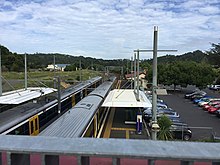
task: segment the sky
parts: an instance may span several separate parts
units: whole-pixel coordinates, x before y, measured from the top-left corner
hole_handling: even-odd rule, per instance
[[[20,53],[59,53],[72,55],[106,59],[130,59],[134,54],[134,50],[141,49],[153,50],[153,40],[154,26],[158,26],[158,50],[166,50],[174,49],[178,52],[158,52],[158,57],[167,54],[179,55],[197,50],[206,51],[211,49],[211,43],[220,43],[220,0],[0,0],[0,44],[7,47],[10,51]],[[148,59],[152,58],[152,52],[139,54],[141,59]]]

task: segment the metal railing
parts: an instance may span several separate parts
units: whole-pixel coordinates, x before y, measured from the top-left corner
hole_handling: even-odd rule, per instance
[[[155,160],[173,160],[180,161],[181,165],[187,165],[192,164],[197,161],[202,162],[210,162],[214,165],[220,165],[220,143],[185,142],[167,141],[160,141],[128,139],[107,139],[85,138],[76,138],[72,139],[68,138],[46,137],[40,136],[34,137],[29,136],[1,135],[0,138],[0,164],[4,164],[3,158],[3,154],[7,152],[7,161],[5,164],[10,165],[30,165],[30,159],[32,155],[37,154],[41,155],[41,164],[46,165],[59,165],[60,162],[59,157],[67,155],[77,157],[77,164],[81,165],[86,165],[90,164],[90,157],[99,157],[112,158],[112,165],[120,165],[120,159],[143,159],[148,161],[148,164],[153,165],[155,162]]]

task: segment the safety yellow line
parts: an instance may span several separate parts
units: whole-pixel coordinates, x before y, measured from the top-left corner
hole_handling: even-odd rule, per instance
[[[111,130],[115,130],[118,131],[116,130],[121,131],[136,131],[136,129],[132,128],[117,128],[113,127],[115,128],[111,128]]]
[[[129,139],[129,130],[126,130],[126,139]]]
[[[121,80],[119,80],[119,84],[118,89],[120,89],[121,85]]]
[[[115,112],[115,108],[111,108],[110,110],[110,114],[109,119],[108,119],[106,128],[104,133],[103,138],[109,138],[110,136],[112,125]]]
[[[116,85],[116,89],[120,89],[121,84],[121,80],[118,80]]]
[[[118,84],[118,80],[115,87],[117,89]]]

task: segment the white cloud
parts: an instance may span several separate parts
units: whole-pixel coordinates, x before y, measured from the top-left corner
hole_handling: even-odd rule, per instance
[[[0,2],[0,29],[1,33],[0,40],[0,44],[4,45],[13,51],[20,53],[27,52],[31,53],[38,52],[57,52],[75,55],[81,54],[85,56],[108,58],[129,58],[133,54],[133,50],[140,48],[152,49],[153,28],[154,24],[159,26],[159,48],[164,49],[178,49],[178,54],[199,49],[204,50],[210,48],[210,42],[219,43],[220,22],[216,20],[220,20],[220,10],[218,0],[209,1],[187,0],[181,2],[177,0],[157,1],[131,0],[114,0],[110,1],[102,0],[95,0],[91,1],[81,0],[68,0],[64,1],[56,0],[40,1],[42,0],[29,1],[21,0],[20,3],[12,3],[9,1],[4,0]],[[150,58],[152,54],[148,54],[143,57]]]

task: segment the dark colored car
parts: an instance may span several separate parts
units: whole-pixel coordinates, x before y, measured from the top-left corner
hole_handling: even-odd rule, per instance
[[[200,95],[205,96],[206,94],[206,92],[198,90],[196,90],[190,93],[186,94],[185,93],[185,97],[186,99],[190,99],[195,95]]]
[[[215,111],[216,116],[220,118],[220,110],[216,110],[218,111]]]
[[[181,139],[187,141],[191,139],[192,135],[192,131],[188,128],[187,124],[183,123],[173,123],[170,128],[171,133],[172,132],[174,140],[175,139]]]

